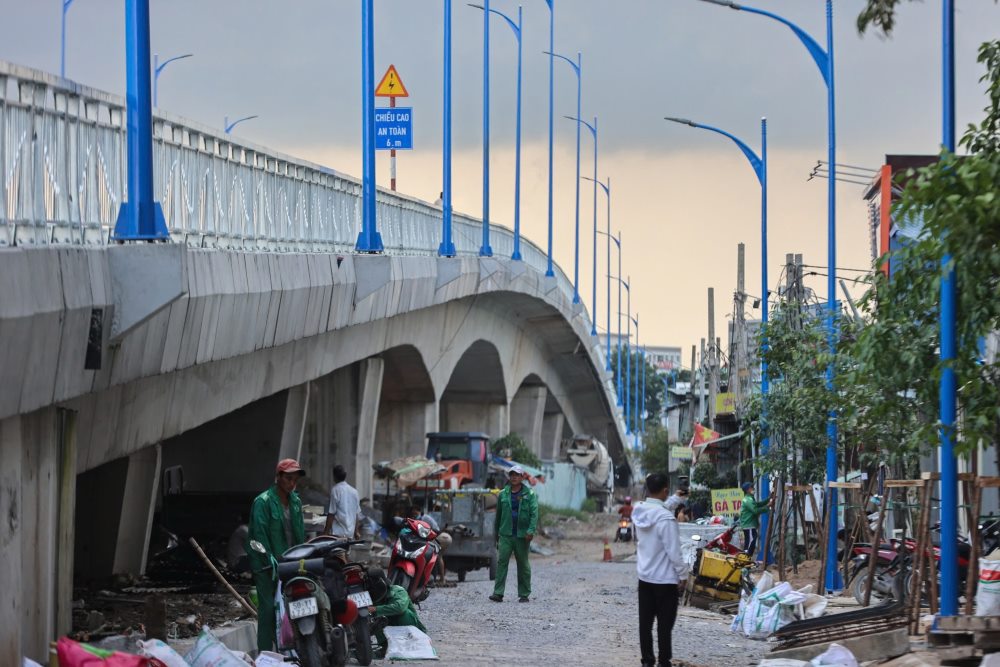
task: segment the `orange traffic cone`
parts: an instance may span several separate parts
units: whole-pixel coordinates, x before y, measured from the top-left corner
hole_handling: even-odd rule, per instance
[[[603,562],[612,562],[612,553],[611,548],[609,542],[607,538],[605,538],[604,543]]]

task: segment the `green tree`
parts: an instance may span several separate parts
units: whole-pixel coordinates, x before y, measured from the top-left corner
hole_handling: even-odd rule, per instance
[[[639,461],[642,468],[646,473],[661,472],[665,474],[669,471],[670,461],[670,450],[671,444],[666,430],[658,424],[650,426],[643,440],[643,447],[639,453]]]
[[[491,442],[490,449],[493,454],[504,456],[509,456],[510,459],[523,464],[537,468],[541,466],[541,460],[534,453],[520,435],[512,432]]]

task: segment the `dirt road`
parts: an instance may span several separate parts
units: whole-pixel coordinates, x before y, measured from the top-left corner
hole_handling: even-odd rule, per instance
[[[487,600],[493,589],[485,570],[469,573],[467,581],[455,587],[434,589],[420,612],[443,665],[507,665],[511,664],[600,666],[639,665],[635,564],[627,562],[601,562],[602,538],[595,535],[544,543],[558,550],[552,557],[532,556],[533,592],[531,603],[517,603],[515,571],[512,561],[507,596],[502,604]],[[682,608],[674,633],[674,665],[743,667],[756,664],[769,647],[763,642],[748,640],[728,631],[729,618],[694,609]],[[616,557],[633,552],[629,546],[613,545]]]

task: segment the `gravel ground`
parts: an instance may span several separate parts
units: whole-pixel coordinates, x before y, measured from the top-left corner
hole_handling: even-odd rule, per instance
[[[639,665],[635,564],[626,562],[601,562],[602,545],[599,537],[590,537],[545,544],[558,550],[551,558],[532,555],[532,601],[526,605],[517,602],[515,569],[512,561],[505,601],[499,604],[487,600],[493,589],[485,570],[469,573],[467,581],[455,587],[434,589],[419,613],[431,636],[442,665],[508,665],[517,660],[520,664],[598,666]],[[769,646],[763,642],[751,641],[728,631],[729,618],[690,608],[682,608],[674,632],[674,665],[743,667],[757,664]],[[631,546],[613,545],[616,558],[632,552]]]

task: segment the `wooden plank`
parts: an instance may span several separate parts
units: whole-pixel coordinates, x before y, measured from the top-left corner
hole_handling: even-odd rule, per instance
[[[857,482],[841,482],[831,481],[826,483],[827,488],[836,489],[852,489],[859,490],[862,488],[861,483]]]
[[[883,485],[887,488],[917,488],[922,486],[925,480],[886,480]]]
[[[812,491],[812,487],[808,485],[793,485],[789,487],[791,491],[798,493],[807,493]]]
[[[921,479],[926,481],[927,480],[940,480],[940,473],[936,472],[921,472]]]
[[[981,488],[1000,488],[1000,477],[981,477],[976,480],[977,485]]]
[[[964,473],[958,473],[958,481],[975,481],[978,476],[976,473],[969,472]]]

